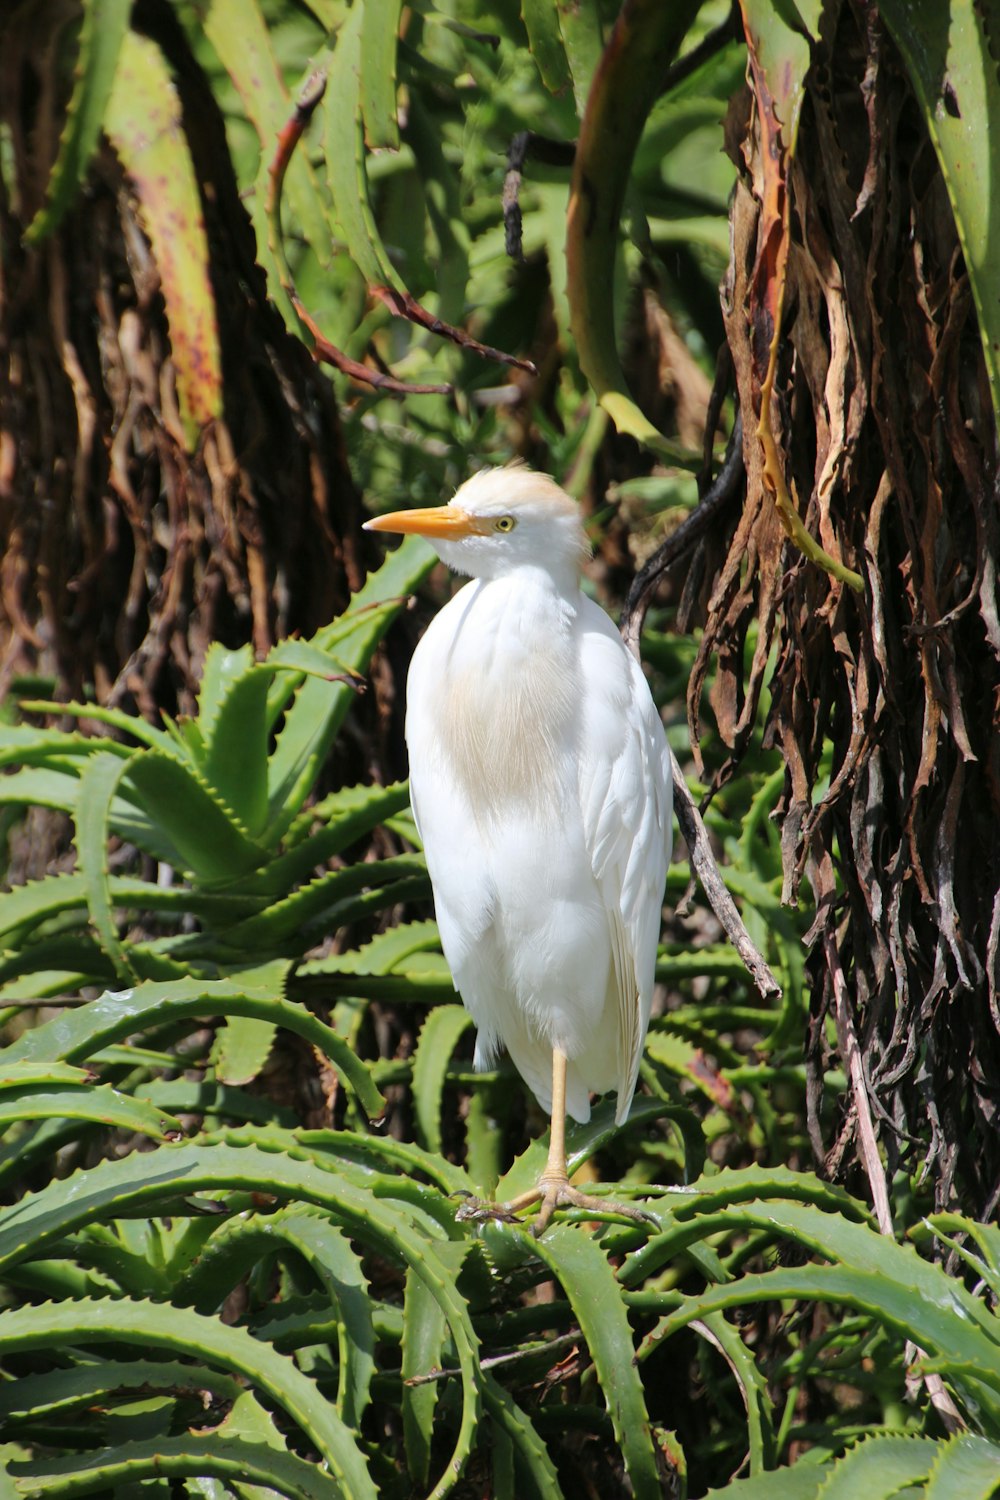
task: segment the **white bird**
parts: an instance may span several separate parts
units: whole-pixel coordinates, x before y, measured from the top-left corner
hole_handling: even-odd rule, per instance
[[[504,1217],[540,1201],[538,1233],[561,1206],[621,1211],[640,1218],[637,1211],[580,1193],[568,1183],[564,1114],[585,1123],[590,1117],[590,1093],[617,1090],[617,1122],[628,1117],[649,1018],[671,832],[671,772],[665,733],[645,677],[604,611],[580,591],[581,567],[589,552],[577,505],[549,478],[522,467],[487,469],[463,484],[450,504],[384,515],[366,523],[369,530],[423,534],[450,568],[472,578],[435,617],[416,649],[408,675],[406,724],[412,807],[425,851],[442,943],[457,988],[478,1029],[475,1064],[487,1069],[503,1047],[552,1120],[548,1161],[536,1188],[495,1211]]]

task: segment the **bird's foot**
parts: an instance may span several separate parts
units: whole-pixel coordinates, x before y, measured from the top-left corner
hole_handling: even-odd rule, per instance
[[[536,1239],[543,1233],[558,1208],[578,1208],[602,1215],[612,1214],[622,1216],[634,1222],[657,1226],[658,1222],[653,1215],[634,1205],[585,1193],[571,1185],[566,1175],[554,1176],[542,1175],[536,1187],[502,1204],[472,1197],[458,1209],[456,1219],[465,1222],[483,1222],[491,1219],[506,1223],[519,1223],[521,1214],[536,1203],[540,1204],[539,1212],[531,1227]]]

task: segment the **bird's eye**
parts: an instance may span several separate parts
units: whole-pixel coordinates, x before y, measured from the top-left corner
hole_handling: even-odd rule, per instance
[[[515,518],[509,515],[503,515],[496,519],[494,523],[494,530],[498,532],[507,533],[511,532],[516,526],[516,522]]]

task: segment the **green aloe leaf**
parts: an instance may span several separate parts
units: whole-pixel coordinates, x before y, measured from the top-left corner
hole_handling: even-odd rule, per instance
[[[0,1051],[0,1090],[59,1086],[88,1085],[92,1080],[92,1075],[85,1069],[76,1067],[68,1063],[43,1061],[38,1063],[26,1060],[9,1062],[5,1052]]]
[[[217,1029],[211,1052],[211,1062],[216,1078],[220,1083],[238,1086],[255,1080],[266,1065],[271,1052],[276,1033],[275,1023],[249,1017],[228,1017]]]
[[[198,187],[183,128],[183,119],[178,93],[159,47],[147,37],[128,31],[123,38],[117,70],[105,113],[104,128],[136,192],[141,217],[157,265],[167,317],[183,434],[189,450],[195,447],[202,429],[222,412],[221,367],[214,297],[208,266],[208,247]]]
[[[443,1310],[424,1284],[410,1269],[407,1273],[404,1296],[402,1351],[402,1373],[403,1384],[402,1411],[404,1443],[410,1477],[421,1488],[425,1487],[429,1478],[433,1428],[439,1393],[438,1382],[433,1380],[410,1382],[441,1368],[446,1326]]]
[[[555,7],[572,80],[574,97],[578,116],[584,118],[592,82],[599,66],[604,46],[600,10],[597,0],[580,0],[575,4]]]
[[[889,1500],[907,1486],[920,1484],[925,1480],[933,1462],[938,1446],[932,1439],[891,1434],[881,1434],[861,1441],[835,1462],[819,1492],[823,1500],[852,1500],[863,1494],[867,1500]]]
[[[561,31],[559,10],[547,0],[522,0],[522,16],[528,36],[529,47],[545,86],[553,93],[560,94],[572,84],[572,78]]]
[[[399,133],[396,100],[397,43],[403,0],[365,0],[361,25],[361,65],[362,111],[365,143],[370,150],[399,148]]]
[[[482,1387],[484,1405],[496,1430],[505,1435],[517,1456],[523,1471],[529,1475],[539,1500],[564,1500],[564,1493],[559,1483],[557,1472],[546,1447],[525,1411],[491,1373],[483,1372]]]
[[[40,753],[49,758],[61,748],[66,755],[78,759],[101,753],[112,753],[127,757],[135,752],[132,746],[79,733],[39,729],[23,725],[6,726],[0,735],[4,764],[13,753],[18,762],[29,763],[32,756]],[[49,715],[65,715],[104,724],[152,749],[170,749],[170,736],[132,713],[87,702],[25,699],[20,702],[21,711]],[[24,747],[22,755],[15,755],[18,743]]]
[[[587,1343],[636,1500],[659,1500],[662,1494],[653,1439],[642,1385],[636,1366],[633,1338],[619,1284],[603,1247],[586,1232],[570,1225],[557,1225],[533,1244],[536,1252],[562,1284]]]
[[[197,697],[198,711],[197,720],[204,740],[212,737],[218,713],[222,703],[232,688],[254,665],[253,651],[249,643],[232,650],[218,641],[213,641],[206,652]]]
[[[367,5],[351,7],[339,28],[328,71],[328,84],[324,106],[326,126],[325,154],[329,187],[346,249],[369,287],[387,286],[403,293],[405,286],[395,269],[383,243],[370,204],[366,165],[362,100],[364,68],[364,28]]]
[[[353,690],[342,682],[324,681],[313,675],[303,679],[289,708],[269,763],[269,841],[272,845],[301,812],[353,698]],[[375,649],[413,589],[417,587],[433,566],[435,555],[423,538],[408,537],[368,579],[353,601],[349,613],[316,635],[312,643],[318,650],[328,650],[340,666],[334,666],[334,673],[346,669],[359,673],[365,671]]]
[[[664,73],[701,6],[702,0],[679,0],[666,6],[661,0],[630,0],[619,13],[611,38],[594,75],[582,118],[573,173],[567,222],[566,256],[571,324],[583,371],[617,428],[656,451],[674,451],[629,396],[616,345],[613,288],[620,220],[635,151],[648,115],[659,94]]]
[[[409,792],[407,783],[396,783],[389,786],[363,785],[345,787],[305,810],[298,822],[289,831],[285,842],[293,846],[269,867],[273,875],[272,889],[286,891],[332,857],[342,853],[380,824],[384,823],[409,807]]]
[[[114,1359],[91,1362],[29,1375],[0,1384],[0,1417],[21,1416],[91,1404],[124,1389],[147,1387],[151,1390],[208,1390],[221,1399],[235,1400],[243,1388],[241,1382],[229,1374],[204,1365],[194,1365],[179,1361],[135,1360]]]
[[[750,1474],[758,1474],[770,1469],[775,1461],[775,1436],[773,1426],[773,1402],[769,1393],[767,1379],[758,1366],[752,1350],[746,1344],[741,1330],[726,1320],[722,1314],[708,1314],[697,1322],[697,1331],[722,1353],[738,1381],[746,1410],[750,1445]]]
[[[240,1088],[187,1078],[174,1079],[158,1079],[137,1085],[133,1097],[144,1099],[156,1107],[174,1114],[193,1114],[238,1122],[272,1124],[290,1130],[298,1121],[293,1110],[275,1103],[269,1098]],[[104,1049],[95,1056],[97,1063],[115,1053],[113,1049]]]
[[[227,924],[251,914],[262,904],[263,897],[194,890],[184,885],[164,886],[132,876],[110,876],[108,884],[111,905],[126,910],[152,911],[163,914],[192,914],[209,923]],[[52,918],[75,909],[86,910],[89,886],[87,878],[81,873],[61,873],[31,882],[0,894],[0,942],[22,944],[34,928]]]
[[[25,1033],[6,1050],[5,1060],[81,1060],[125,1037],[168,1021],[224,1015],[244,1015],[292,1030],[320,1049],[355,1093],[369,1118],[379,1117],[385,1104],[367,1069],[340,1037],[302,1005],[283,999],[281,992],[286,966],[280,963],[249,973],[241,979],[215,981],[192,979],[144,982],[122,992],[112,992]]]
[[[1000,1485],[1000,1444],[982,1436],[973,1434],[958,1434],[947,1443],[939,1445],[939,1451],[927,1479],[923,1500],[994,1500]]]
[[[199,1250],[191,1270],[175,1284],[174,1298],[208,1311],[218,1306],[246,1273],[266,1257],[295,1251],[313,1270],[334,1313],[339,1359],[337,1410],[348,1427],[358,1431],[369,1401],[374,1362],[375,1340],[367,1282],[360,1259],[340,1229],[308,1208],[292,1207],[265,1216],[239,1217],[222,1224]]]
[[[24,236],[26,243],[37,245],[55,231],[83,185],[91,159],[98,143],[114,82],[120,52],[129,26],[132,0],[85,0],[72,91],[57,156],[47,187],[45,204],[35,215]]]
[[[457,1268],[446,1244],[428,1237],[415,1224],[412,1215],[351,1182],[331,1168],[253,1146],[197,1145],[161,1146],[154,1165],[144,1154],[101,1163],[64,1181],[55,1181],[0,1213],[0,1269],[43,1254],[50,1245],[88,1223],[112,1217],[129,1217],[170,1201],[176,1214],[176,1194],[219,1193],[224,1191],[267,1193],[284,1202],[309,1202],[326,1211],[354,1238],[395,1263],[411,1267],[443,1308],[462,1377],[461,1417],[452,1455],[427,1500],[442,1500],[462,1471],[475,1442],[479,1415],[478,1345],[467,1305],[456,1286]],[[170,1328],[179,1309],[156,1307],[157,1316]],[[15,1325],[30,1342],[31,1319]],[[53,1327],[52,1343],[68,1336],[65,1327],[57,1336]],[[209,1345],[197,1345],[197,1354],[203,1358]],[[468,1247],[467,1243],[451,1247],[462,1254]],[[0,1314],[0,1348],[5,1330]],[[103,1309],[122,1304],[102,1303]],[[211,1318],[201,1320],[220,1328]]]
[[[232,811],[237,821],[253,840],[264,832],[268,813],[267,779],[268,765],[268,697],[271,675],[265,667],[251,667],[232,682],[215,711],[210,734],[199,724],[206,746],[201,769],[207,782],[220,801]]]
[[[0,1349],[12,1352],[62,1347],[68,1342],[133,1342],[144,1350],[155,1349],[206,1359],[247,1380],[285,1411],[311,1441],[353,1500],[377,1496],[364,1459],[349,1431],[315,1385],[298,1370],[293,1361],[242,1330],[184,1308],[132,1299],[81,1299],[63,1303],[21,1307],[0,1313]]]
[[[107,865],[107,849],[112,802],[129,762],[112,753],[94,756],[88,761],[81,777],[80,794],[75,813],[75,842],[88,912],[102,949],[122,978],[135,978],[125,949],[120,941],[113,913]]]
[[[0,806],[42,806],[72,815],[76,806],[79,788],[78,774],[55,769],[29,766],[0,777]]]
[[[16,1121],[70,1120],[138,1133],[160,1141],[169,1134],[184,1134],[180,1122],[151,1104],[118,1092],[108,1085],[76,1087],[4,1087],[0,1092],[0,1129]]]
[[[193,766],[185,765],[171,755],[157,751],[147,751],[130,759],[121,789],[137,799],[145,816],[155,825],[163,828],[178,852],[183,869],[208,884],[219,884],[255,871],[267,858],[267,850],[253,841],[240,822]]]
[[[437,1154],[425,1151],[413,1143],[396,1141],[383,1136],[363,1136],[351,1131],[325,1130],[303,1130],[298,1132],[298,1141],[312,1149],[329,1153],[335,1160],[355,1162],[369,1172],[378,1171],[410,1177],[425,1177],[445,1194],[456,1195],[471,1193],[473,1186],[467,1174],[459,1167]]]
[[[421,1029],[413,1059],[412,1085],[418,1136],[422,1145],[432,1152],[442,1152],[441,1118],[445,1080],[451,1056],[462,1037],[472,1024],[472,1018],[462,1005],[437,1006],[430,1011]]]
[[[261,1442],[250,1442],[213,1433],[207,1437],[190,1434],[177,1438],[156,1438],[92,1452],[84,1449],[65,1458],[55,1458],[24,1465],[13,1463],[10,1472],[17,1476],[15,1494],[67,1500],[94,1493],[122,1495],[130,1492],[132,1485],[167,1478],[202,1480],[214,1476],[235,1486],[250,1482],[263,1486],[266,1494],[280,1493],[292,1500],[351,1500],[376,1494],[372,1484],[354,1493],[315,1464]]]
[[[735,1480],[721,1489],[712,1489],[705,1495],[705,1500],[816,1500],[826,1476],[824,1469],[816,1465],[800,1462],[792,1468],[772,1471],[747,1479]]]
[[[259,260],[267,267],[270,294],[280,306],[280,275],[270,255],[264,210],[267,194],[267,177],[282,131],[293,114],[293,103],[285,85],[272,41],[273,33],[257,0],[207,0],[197,8],[197,22],[234,84],[247,117],[257,134],[262,152],[250,206],[255,226]],[[329,264],[332,234],[322,190],[305,151],[296,151],[288,164],[283,189],[299,230],[322,265]]]
[[[810,1265],[745,1276],[727,1284],[713,1286],[685,1300],[681,1308],[663,1317],[654,1334],[660,1340],[706,1314],[752,1303],[783,1298],[798,1298],[854,1308],[882,1323],[903,1338],[912,1338],[934,1355],[933,1369],[944,1373],[969,1403],[989,1415],[991,1421],[1000,1420],[1000,1366],[996,1343],[983,1332],[955,1315],[952,1305],[959,1289],[948,1284],[951,1279],[939,1270],[933,1301],[903,1279],[910,1264],[894,1266],[892,1275],[840,1263],[822,1266]],[[867,1231],[875,1239],[878,1231]]]
[[[330,931],[372,908],[378,909],[402,899],[411,899],[429,892],[429,885],[423,856],[403,855],[374,862],[351,865],[328,872],[231,928],[226,933],[226,942],[245,953],[274,951],[310,928]]]
[[[997,254],[996,205],[1000,198],[1000,138],[994,124],[1000,117],[1000,78],[997,73],[995,22],[990,20],[990,8],[976,5],[934,5],[922,0],[884,0],[878,11],[900,51],[920,104],[947,188],[975,300],[995,420],[1000,429],[1000,300],[996,296]]]

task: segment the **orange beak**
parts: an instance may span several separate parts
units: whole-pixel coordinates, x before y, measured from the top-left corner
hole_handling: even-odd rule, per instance
[[[450,505],[400,511],[377,517],[365,523],[363,529],[371,531],[381,531],[397,533],[414,533],[433,539],[455,540],[477,534],[481,529],[477,520],[460,509]]]

